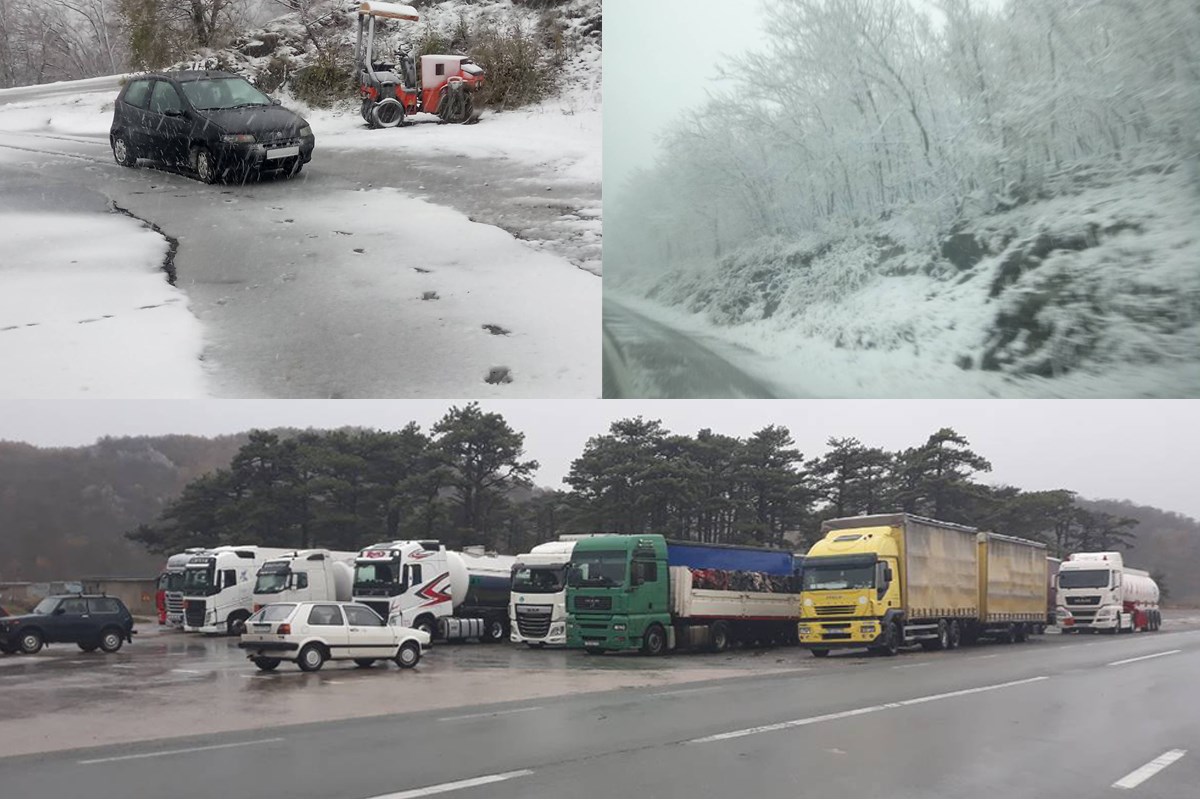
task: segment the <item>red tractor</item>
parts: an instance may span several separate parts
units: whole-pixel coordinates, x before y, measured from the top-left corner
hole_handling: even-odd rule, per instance
[[[355,58],[358,65],[363,119],[373,128],[398,127],[407,115],[423,112],[436,114],[443,122],[470,124],[478,121],[481,112],[475,111],[472,94],[484,84],[484,70],[464,55],[422,55],[419,65],[408,55],[400,52],[395,63],[374,60],[374,45],[377,18],[418,21],[418,12],[409,5],[363,0],[358,9],[358,26]]]

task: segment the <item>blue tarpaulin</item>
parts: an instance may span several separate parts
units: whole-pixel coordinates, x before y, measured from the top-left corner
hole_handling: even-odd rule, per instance
[[[701,544],[679,544],[668,542],[668,566],[683,566],[695,569],[717,569],[731,571],[758,572],[772,575],[791,576],[800,562],[789,552],[727,546],[708,546]]]

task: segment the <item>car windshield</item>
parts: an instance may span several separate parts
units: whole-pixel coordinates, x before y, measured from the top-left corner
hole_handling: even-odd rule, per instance
[[[274,573],[260,573],[257,577],[253,592],[256,594],[277,593],[281,592],[288,586],[289,572],[276,572]]]
[[[33,614],[44,615],[50,614],[58,604],[59,600],[55,598],[45,598],[36,605],[32,612]]]
[[[870,588],[874,586],[875,570],[874,565],[848,566],[819,566],[807,562],[803,572],[803,590],[838,590]]]
[[[250,618],[249,622],[253,623],[258,622],[262,623],[279,622],[287,620],[291,615],[296,607],[295,604],[272,604],[263,607]]]
[[[1064,589],[1083,588],[1107,588],[1110,580],[1109,570],[1104,569],[1096,570],[1063,570],[1059,572],[1059,587]]]
[[[536,594],[551,594],[559,592],[564,588],[566,575],[566,566],[549,567],[551,566],[533,567],[520,566],[513,570],[512,591]]]
[[[569,580],[571,586],[603,586],[612,587],[624,585],[625,580],[628,555],[625,551],[597,551],[578,555],[572,559]]]
[[[271,106],[271,99],[244,79],[237,77],[186,81],[182,83],[184,93],[191,104],[199,110],[211,110],[228,109],[252,106]]]

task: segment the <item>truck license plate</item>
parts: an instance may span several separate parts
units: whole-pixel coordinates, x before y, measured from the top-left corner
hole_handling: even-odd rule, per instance
[[[584,647],[596,647],[600,646],[600,642],[597,640],[584,640]]]
[[[266,159],[270,160],[291,157],[295,157],[299,155],[299,146],[278,148],[266,151]]]

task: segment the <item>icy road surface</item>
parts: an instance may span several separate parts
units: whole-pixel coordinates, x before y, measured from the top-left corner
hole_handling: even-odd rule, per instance
[[[579,165],[580,141],[571,141],[563,157],[536,163],[524,151],[507,160],[496,156],[520,128],[498,122],[490,135],[485,121],[465,131],[434,125],[366,133],[352,117],[320,120],[315,158],[298,179],[206,187],[192,178],[148,166],[130,171],[113,163],[107,140],[113,88],[103,81],[87,83],[73,99],[59,84],[42,97],[0,97],[0,187],[21,186],[36,207],[42,183],[102,197],[179,242],[174,261],[176,284],[203,329],[203,394],[245,397],[594,397],[600,395],[600,184],[589,164]],[[6,384],[4,393],[16,396],[72,396],[187,395],[167,373],[156,391],[96,379],[84,390],[38,371]],[[48,338],[29,343],[26,352],[43,352],[47,369],[69,372],[83,361]],[[57,292],[87,302],[88,285],[63,279]],[[458,151],[431,143],[442,133],[451,133]],[[484,157],[469,157],[472,136],[479,136]],[[28,308],[14,324],[37,330]],[[349,125],[342,146],[329,130]],[[125,324],[122,313],[101,320],[112,327]],[[181,349],[176,357],[199,367],[193,355]],[[13,231],[11,215],[0,228]],[[26,204],[9,196],[9,206]]]
[[[603,344],[604,396],[611,398],[776,398],[777,390],[765,380],[752,376],[734,363],[739,355],[733,348],[682,332],[634,310],[611,296],[605,296],[603,315],[604,340]]]

